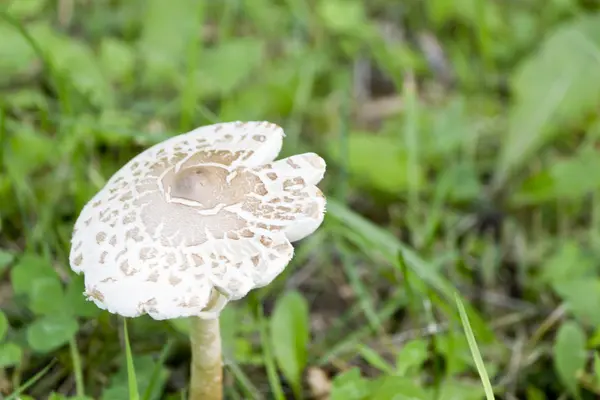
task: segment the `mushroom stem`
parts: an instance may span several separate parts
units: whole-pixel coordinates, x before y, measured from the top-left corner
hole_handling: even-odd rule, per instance
[[[196,317],[191,317],[190,332],[192,351],[190,392],[189,400],[222,400],[222,369],[221,338],[218,318],[210,319],[203,319]]]

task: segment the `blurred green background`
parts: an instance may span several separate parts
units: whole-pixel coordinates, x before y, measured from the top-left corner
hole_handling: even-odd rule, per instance
[[[84,301],[82,279],[70,272],[67,257],[72,226],[81,208],[122,164],[151,144],[201,125],[230,120],[270,120],[286,128],[283,156],[315,150],[328,161],[328,172],[322,187],[329,200],[328,215],[320,231],[298,244],[295,260],[273,284],[227,307],[221,319],[226,353],[226,399],[457,400],[484,399],[484,379],[478,372],[477,354],[499,400],[597,399],[600,391],[600,2],[593,0],[131,0],[16,0],[0,2],[0,398],[78,399],[128,400],[123,321]],[[185,321],[159,322],[143,317],[128,321],[139,390],[144,399],[181,399],[187,385],[189,354]],[[463,300],[478,347],[470,349],[454,294]]]

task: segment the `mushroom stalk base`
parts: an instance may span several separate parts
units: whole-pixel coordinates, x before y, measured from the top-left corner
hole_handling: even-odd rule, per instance
[[[221,341],[219,323],[219,319],[202,319],[195,317],[190,317],[190,335],[192,350],[190,393],[189,400],[222,400],[222,366]]]

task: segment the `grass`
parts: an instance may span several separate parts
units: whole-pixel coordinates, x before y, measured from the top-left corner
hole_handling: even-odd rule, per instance
[[[487,400],[494,400],[495,398],[491,384],[480,351],[478,347],[471,327],[469,321],[467,313],[459,295],[456,295],[456,302],[461,320],[469,346],[484,388]]]
[[[391,399],[396,395],[420,399],[591,399],[600,396],[600,269],[599,210],[600,171],[600,5],[589,0],[505,2],[320,0],[134,1],[11,0],[0,8],[0,397],[46,399],[184,399],[190,353],[183,324],[140,317],[129,321],[123,336],[121,320],[84,301],[82,279],[71,272],[67,260],[73,223],[82,207],[123,163],[151,144],[195,127],[220,121],[266,119],[286,128],[283,156],[314,150],[326,159],[329,167],[322,188],[328,197],[328,214],[320,231],[297,245],[295,259],[274,283],[227,307],[222,317],[227,399]]]

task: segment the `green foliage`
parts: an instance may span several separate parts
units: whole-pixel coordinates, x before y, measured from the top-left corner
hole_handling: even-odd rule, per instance
[[[253,71],[261,65],[263,60],[264,46],[261,41],[253,38],[239,38],[205,51],[200,62],[197,74],[196,81],[198,86],[197,90],[205,97],[217,95],[225,96],[230,95],[244,83],[250,76]]]
[[[544,269],[544,277],[556,293],[564,302],[569,311],[582,323],[591,326],[598,326],[600,322],[600,311],[595,305],[596,301],[600,301],[600,277],[594,266],[594,259],[575,243],[571,242],[566,242],[556,250],[548,260]]]
[[[357,183],[370,186],[383,191],[398,192],[407,189],[407,159],[406,152],[403,148],[400,137],[384,136],[374,136],[365,132],[352,132],[347,139],[347,153],[341,153],[340,144],[332,141],[330,151],[337,162],[346,164],[351,176],[356,179]]]
[[[11,270],[11,280],[13,289],[16,294],[25,294],[31,296],[34,291],[37,282],[47,279],[49,280],[58,279],[55,272],[48,261],[42,257],[30,254],[22,256],[17,264]]]
[[[139,389],[139,385],[137,380],[136,373],[130,341],[127,325],[127,319],[123,318],[123,334],[125,338],[125,346],[126,366],[127,376],[128,398],[132,400],[140,400]]]
[[[334,380],[331,395],[331,400],[359,400],[366,399],[370,393],[369,382],[361,377],[360,369],[354,368],[339,375]]]
[[[5,315],[1,310],[0,312],[0,340],[3,340],[6,335],[8,328],[8,321]]]
[[[4,368],[13,366],[17,365],[21,362],[22,356],[22,350],[17,344],[9,342],[4,341],[8,334],[9,328],[9,323],[7,318],[5,314],[0,310],[0,368]]]
[[[357,0],[347,1],[333,0],[335,1],[325,1],[323,0],[318,3],[317,11],[325,27],[333,32],[338,34],[359,35],[363,35],[368,24],[368,21],[366,17],[365,6],[363,2]]]
[[[555,368],[560,378],[569,392],[576,398],[580,398],[580,391],[577,379],[578,373],[583,370],[586,362],[585,334],[579,325],[574,322],[570,321],[564,323],[560,328],[556,336],[553,349]]]
[[[0,343],[0,368],[11,367],[17,365],[21,362],[22,356],[22,349],[15,343],[8,342],[6,343]]]
[[[509,116],[509,132],[503,147],[498,173],[501,177],[510,170],[525,161],[535,150],[541,146],[549,135],[568,132],[568,129],[584,121],[587,116],[594,112],[600,99],[600,14],[592,14],[566,24],[550,34],[537,52],[533,54],[516,70],[511,84],[516,98]]]
[[[138,43],[140,53],[146,65],[146,78],[151,84],[156,85],[163,79],[173,79],[182,71],[189,47],[197,44],[196,38],[201,25],[203,2],[198,1],[192,2],[184,0],[177,0],[169,3],[159,0],[150,0],[143,14],[142,33]]]
[[[0,272],[6,268],[11,264],[14,259],[14,254],[8,251],[7,251],[0,249]]]
[[[600,356],[596,351],[594,354],[594,363],[593,365],[596,383],[596,384],[600,384]]]
[[[79,327],[76,319],[67,315],[47,315],[36,320],[29,325],[27,331],[27,339],[29,344],[34,351],[45,352],[50,352],[67,343],[72,336],[76,333]]]
[[[400,376],[407,376],[412,375],[416,372],[419,371],[428,358],[427,344],[424,340],[416,339],[406,343],[398,353],[396,357],[396,373]]]
[[[46,0],[30,0],[25,2],[15,1],[11,1],[6,7],[6,11],[15,17],[22,18],[28,18],[33,17],[40,14],[47,5],[48,1]]]
[[[63,79],[68,82],[92,104],[98,107],[112,107],[114,101],[112,89],[102,72],[100,68],[94,51],[84,43],[59,33],[46,24],[41,24],[31,27],[31,35],[38,45],[44,52],[44,56],[48,59],[56,73]]]
[[[48,400],[93,400],[93,398],[86,396],[78,396],[68,397],[60,394],[54,393],[52,393],[49,398]]]
[[[126,82],[131,79],[134,72],[135,64],[135,54],[131,46],[127,43],[115,38],[107,37],[102,40],[99,51],[99,60],[104,74],[113,82]]]
[[[2,47],[0,45],[0,72],[2,72],[0,82],[6,84],[9,78],[21,75],[31,67],[35,58],[35,54],[32,48],[30,48],[26,40],[9,24],[4,21],[0,20],[0,34],[3,39]]]
[[[408,398],[418,400],[427,400],[433,398],[433,391],[430,389],[425,389],[416,384],[413,379],[391,375],[384,376],[378,379],[370,380],[362,377],[358,368],[353,368],[339,375],[333,380],[332,385],[331,400],[393,400],[399,398]],[[481,399],[482,394],[482,390],[480,386],[468,385],[450,381],[444,383],[440,390],[441,395],[439,398],[445,400],[456,400],[460,399],[471,400]]]
[[[82,310],[87,311],[87,305],[80,305],[85,302],[80,285],[77,295],[72,291],[69,297],[65,294],[63,285],[55,271],[45,258],[29,254],[22,256],[10,272],[13,289],[16,294],[24,295],[27,299],[27,304],[30,311],[38,316],[27,328],[27,339],[28,343],[34,351],[45,353],[53,351],[67,343],[75,335],[79,328],[76,316],[86,315]],[[87,315],[96,315],[88,311]],[[76,285],[75,280],[70,286]]]
[[[600,186],[600,178],[594,175],[590,175],[589,171],[599,170],[600,166],[600,159],[596,150],[589,149],[585,149],[575,154],[570,158],[556,161],[543,170],[528,178],[523,184],[519,192],[515,194],[513,201],[518,204],[539,204],[547,201],[560,200],[576,200],[596,191]]]
[[[457,293],[455,297],[464,331],[479,374],[488,400],[494,400],[495,398],[492,386],[483,360],[475,338],[472,330],[466,310],[460,297]]]
[[[92,301],[88,301],[83,294],[85,288],[84,287],[83,276],[74,276],[69,283],[64,294],[65,301],[68,305],[67,308],[73,313],[71,314],[77,317],[94,318],[99,315],[101,311]]]
[[[147,388],[151,383],[153,378],[155,377],[153,389],[148,400],[156,400],[161,398],[160,394],[163,389],[168,377],[168,371],[164,366],[160,366],[159,373],[156,378],[154,372],[156,366],[156,362],[150,355],[133,358],[136,379],[138,383],[140,393],[144,393]],[[122,363],[123,367],[113,376],[109,384],[103,391],[101,400],[130,400],[130,390],[128,382],[128,373],[124,363]]]
[[[280,368],[293,387],[297,397],[301,397],[302,377],[307,360],[307,348],[309,340],[309,321],[308,306],[303,296],[297,292],[288,292],[278,300],[272,316],[270,320],[270,334],[274,356]]]

